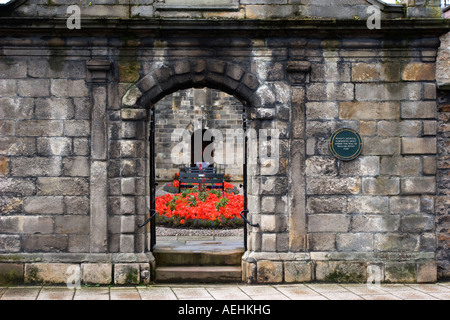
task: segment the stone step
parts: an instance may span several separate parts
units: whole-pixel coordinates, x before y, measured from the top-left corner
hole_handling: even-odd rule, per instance
[[[157,267],[158,266],[241,266],[241,259],[244,252],[242,241],[225,241],[201,240],[199,241],[193,241],[163,242],[157,243],[153,251]]]
[[[178,283],[195,282],[199,283],[238,282],[242,282],[242,272],[240,266],[168,266],[157,267],[155,271],[155,282],[169,282]]]
[[[189,251],[174,251],[156,250],[153,252],[157,266],[241,266],[241,260],[244,250],[221,251],[222,252],[206,251],[201,252]]]

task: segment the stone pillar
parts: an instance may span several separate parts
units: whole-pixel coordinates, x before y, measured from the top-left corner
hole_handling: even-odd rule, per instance
[[[110,66],[110,61],[100,60],[92,60],[87,62],[87,66],[91,76],[92,89],[91,102],[92,107],[91,128],[91,153],[90,186],[90,252],[107,252],[107,173],[107,157],[106,152],[107,148],[106,119],[107,91],[107,77]]]
[[[287,70],[292,87],[291,106],[291,112],[290,116],[292,124],[290,130],[289,169],[289,180],[290,190],[288,202],[289,208],[289,251],[294,252],[305,251],[307,246],[306,236],[307,232],[305,207],[306,209],[305,190],[305,178],[304,174],[305,154],[305,88],[304,86],[307,73],[310,71],[310,63],[305,61],[292,61],[288,63]]]

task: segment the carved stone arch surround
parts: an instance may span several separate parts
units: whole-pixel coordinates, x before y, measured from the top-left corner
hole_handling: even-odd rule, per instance
[[[165,96],[182,89],[207,87],[220,90],[234,96],[249,108],[248,114],[251,119],[251,129],[271,128],[280,130],[280,171],[275,175],[263,175],[260,162],[248,171],[249,220],[261,226],[257,228],[248,227],[248,249],[243,258],[243,278],[250,282],[257,281],[257,269],[264,273],[264,266],[268,255],[279,258],[279,262],[295,259],[306,249],[306,237],[304,205],[304,184],[301,172],[305,146],[304,135],[304,75],[310,70],[302,64],[300,70],[296,64],[287,66],[285,73],[280,81],[265,81],[252,72],[248,62],[239,63],[215,59],[186,59],[154,63],[147,74],[143,76],[125,92],[122,98],[120,114],[122,123],[148,120],[148,111],[158,101]],[[272,210],[261,209],[262,203],[272,203]],[[137,214],[137,223],[143,222],[147,216]],[[121,143],[127,145],[131,143],[127,137],[122,137]],[[136,252],[149,251],[141,246],[134,248]],[[146,144],[146,139],[137,142],[141,147]],[[136,229],[136,234],[144,234],[145,230]],[[130,179],[123,176],[122,180]]]

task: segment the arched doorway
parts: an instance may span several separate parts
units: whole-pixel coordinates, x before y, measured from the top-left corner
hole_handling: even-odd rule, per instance
[[[290,93],[286,85],[281,83],[277,86],[260,84],[257,76],[250,72],[250,63],[244,61],[242,65],[227,61],[195,59],[187,61],[174,60],[156,64],[149,70],[153,70],[128,89],[122,99],[122,121],[124,115],[133,121],[149,120],[151,130],[154,120],[153,106],[164,97],[174,92],[189,88],[202,88],[206,87],[220,90],[237,98],[242,104],[245,110],[242,114],[246,119],[252,118],[250,129],[255,131],[266,130],[267,125],[272,128],[285,130],[287,122],[286,115],[278,122],[275,106],[277,96],[280,101],[290,101]],[[271,199],[286,192],[285,186],[287,179],[287,167],[277,174],[269,173],[267,169],[271,162],[262,160],[258,157],[257,161],[253,163],[248,172],[248,181],[252,182],[249,188],[249,194],[243,198],[248,200],[244,208],[249,204],[250,210],[244,209],[242,213],[246,221],[244,235],[249,239],[244,241],[245,253],[242,259],[243,266],[242,270],[243,278],[252,281],[255,277],[255,268],[257,261],[253,257],[261,258],[259,253],[266,247],[274,245],[266,243],[267,239],[271,240],[280,235],[284,240],[288,234],[284,227],[279,230],[270,223],[263,229],[259,225],[259,221],[263,222],[260,210],[260,203],[262,198]],[[141,228],[136,231],[140,238],[145,237],[147,241],[144,250],[150,255],[156,239],[151,238],[155,234],[148,225],[156,225],[154,223],[147,224],[147,228]],[[154,218],[154,208],[150,208],[150,214],[136,216],[143,226]],[[149,181],[155,181],[155,169],[147,169]],[[154,184],[150,183],[147,193],[149,199],[153,193]],[[155,152],[146,151],[146,159]],[[132,143],[128,141],[123,145],[127,146]],[[151,139],[152,129],[148,135]],[[270,218],[276,215],[265,215]],[[145,143],[151,147],[153,144]],[[288,91],[279,90],[284,88]],[[245,169],[243,175],[247,174]],[[297,239],[292,237],[293,241]]]
[[[156,187],[152,190],[155,194],[150,196],[150,201],[155,201],[156,205],[150,203],[150,207],[155,208],[155,222],[150,226],[151,248],[156,259],[155,282],[200,281],[229,282],[241,281],[241,259],[245,250],[246,232],[240,214],[246,210],[242,200],[244,196],[243,154],[244,150],[243,137],[235,137],[243,133],[244,109],[242,103],[233,97],[219,90],[204,88],[181,90],[166,96],[156,103],[152,109],[150,127],[150,144],[155,144],[150,149],[150,156],[154,154],[154,161],[149,159],[151,171],[154,167]],[[202,177],[224,176],[224,187],[208,185],[204,189],[196,185],[185,185],[183,189],[178,186],[185,174],[195,175],[195,171]],[[211,201],[216,201],[214,206],[227,206],[226,214],[216,218],[217,208],[210,208]],[[198,209],[205,210],[207,206],[214,212],[192,217]],[[207,103],[196,96],[199,92],[211,97]],[[171,202],[169,206],[161,205],[162,200]],[[171,206],[181,199],[183,200],[177,207]],[[180,147],[184,154],[179,155]],[[225,141],[231,137],[234,141]]]

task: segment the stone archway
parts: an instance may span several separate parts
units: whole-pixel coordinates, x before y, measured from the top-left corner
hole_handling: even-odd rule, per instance
[[[192,60],[177,60],[154,63],[149,73],[142,77],[126,91],[122,98],[120,114],[123,127],[127,127],[127,123],[145,122],[148,118],[148,110],[164,96],[182,89],[207,87],[223,91],[234,96],[246,106],[251,120],[251,128],[256,130],[272,128],[280,131],[280,169],[274,174],[267,174],[264,170],[265,163],[258,162],[248,171],[248,180],[249,220],[260,225],[257,227],[249,227],[247,246],[243,264],[243,277],[250,282],[267,277],[267,268],[276,268],[285,259],[274,253],[281,252],[297,252],[305,250],[304,209],[304,194],[301,170],[304,142],[300,128],[293,128],[296,123],[303,127],[303,122],[299,123],[290,121],[294,113],[302,109],[304,88],[293,89],[287,81],[279,81],[275,83],[263,83],[256,75],[249,71],[250,67],[245,62],[241,64],[215,59],[194,59]],[[121,147],[127,156],[137,157],[141,159],[147,157],[136,148],[144,148],[146,135],[138,137],[122,136],[120,143]],[[122,193],[120,203],[126,205],[130,201],[129,196]],[[121,185],[126,184],[132,177],[121,176]],[[295,188],[289,187],[294,175],[298,181]],[[143,222],[147,216],[135,213],[137,220]],[[145,237],[144,230],[135,230],[137,237]],[[148,245],[134,249],[138,252],[148,251]],[[277,261],[273,264],[273,257],[278,257]],[[292,99],[297,106],[292,107]]]

